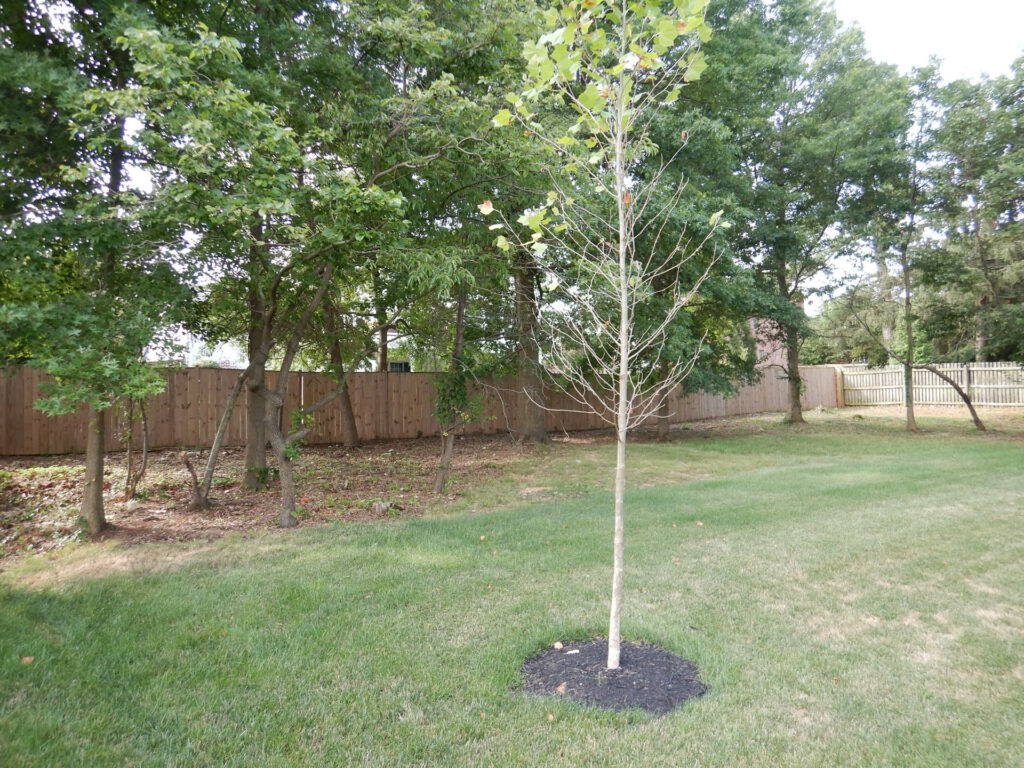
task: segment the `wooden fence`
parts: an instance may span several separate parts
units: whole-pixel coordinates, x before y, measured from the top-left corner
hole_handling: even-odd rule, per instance
[[[1024,366],[1010,363],[967,363],[935,365],[968,393],[976,406],[999,407],[1024,406]],[[869,405],[902,405],[904,401],[904,374],[902,365],[874,368],[859,366],[842,366],[836,370],[840,378],[845,406]],[[913,374],[914,403],[922,405],[962,405],[962,400],[952,387],[933,373],[922,369],[914,369]]]
[[[221,413],[239,372],[234,370],[193,368],[169,371],[166,391],[146,401],[152,448],[208,446],[212,441]],[[411,373],[355,373],[349,379],[349,390],[361,440],[437,436],[440,427],[433,415],[435,399],[432,374]],[[33,407],[45,377],[37,371],[25,368],[0,374],[0,455],[33,455],[84,452],[88,418],[84,411],[50,418]],[[787,410],[787,382],[770,369],[758,384],[743,388],[732,397],[698,394],[669,398],[672,423],[751,413]],[[518,427],[518,389],[515,376],[485,382],[485,417],[466,428],[467,433],[515,432]],[[552,392],[548,397],[547,427],[554,432],[594,429],[608,426],[594,414],[575,412],[578,408],[566,395]],[[803,401],[805,407],[836,407],[838,398],[834,368],[825,366],[804,368],[807,386]],[[317,373],[293,373],[289,385],[285,412],[317,401],[333,389],[333,381]],[[318,411],[309,443],[341,443],[341,417],[335,404]],[[247,413],[244,394],[237,404],[228,428],[226,444],[237,445],[245,443]],[[117,409],[106,411],[106,449],[117,450],[123,421]],[[268,373],[268,386],[275,386],[275,374]]]

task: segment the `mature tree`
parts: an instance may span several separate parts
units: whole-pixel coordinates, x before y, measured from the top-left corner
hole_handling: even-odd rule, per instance
[[[669,208],[682,192],[681,180],[659,173],[642,179],[635,171],[644,157],[659,151],[649,138],[648,128],[659,108],[676,100],[685,81],[697,79],[706,66],[697,46],[710,33],[704,22],[706,0],[680,0],[669,6],[607,1],[566,4],[547,13],[551,31],[526,48],[528,88],[494,118],[502,126],[515,121],[536,136],[538,147],[558,169],[546,201],[523,214],[519,222],[534,232],[525,246],[551,278],[566,308],[556,312],[557,334],[547,355],[566,380],[566,388],[583,408],[594,410],[615,425],[617,439],[612,594],[609,627],[608,668],[619,668],[624,559],[624,500],[627,433],[631,425],[651,414],[689,367],[678,360],[664,377],[654,377],[638,363],[651,349],[664,346],[666,329],[692,297],[696,286],[679,284],[680,252],[686,249],[685,232],[663,231],[644,242],[645,231],[658,226],[657,217],[644,218],[649,205]],[[550,105],[571,106],[578,118],[565,130],[553,132],[538,113]],[[668,296],[661,322],[637,328],[637,312],[656,293]],[[507,249],[516,232],[506,220],[498,245]],[[657,193],[663,183],[676,191],[665,199]],[[671,244],[664,249],[654,244],[663,236]]]
[[[1024,57],[1016,62],[1010,76],[974,83],[959,81],[949,84],[938,94],[944,115],[936,134],[935,161],[930,171],[939,205],[929,224],[943,235],[943,241],[920,259],[921,278],[929,293],[922,303],[922,315],[940,353],[951,359],[1024,359],[1024,221]]]
[[[886,164],[896,160],[895,147],[905,112],[903,90],[893,68],[875,64],[866,58],[858,31],[842,29],[834,15],[811,0],[749,1],[717,4],[713,22],[728,27],[709,44],[708,54],[723,65],[701,87],[706,90],[721,88],[719,100],[705,97],[706,103],[723,105],[722,118],[740,155],[740,170],[731,180],[738,205],[732,245],[756,270],[761,288],[775,298],[764,306],[787,356],[783,371],[790,384],[790,421],[801,423],[800,339],[806,323],[802,306],[811,279],[823,272],[849,236],[848,227],[863,221],[872,204],[871,190]]]
[[[888,262],[893,259],[899,266],[899,289],[902,301],[904,351],[901,355],[894,353],[889,323],[884,324],[879,342],[889,357],[901,360],[904,368],[904,397],[907,431],[918,432],[915,416],[913,372],[916,354],[911,267],[915,252],[920,249],[925,215],[931,207],[931,189],[927,182],[926,170],[931,159],[931,133],[935,126],[934,94],[937,83],[937,73],[934,67],[915,73],[904,136],[899,145],[902,161],[885,166],[889,173],[879,176],[875,185],[876,207],[868,226],[873,242],[873,257],[879,268],[879,284],[882,292],[890,289]]]
[[[930,67],[915,73],[904,134],[899,144],[900,161],[883,167],[887,173],[879,175],[872,191],[875,207],[861,229],[861,240],[866,241],[868,257],[879,267],[865,297],[859,285],[852,287],[842,299],[843,309],[836,311],[835,303],[825,319],[834,329],[838,322],[853,323],[861,340],[884,362],[895,360],[902,364],[904,371],[904,398],[907,431],[918,432],[914,409],[914,369],[928,370],[951,386],[963,400],[979,430],[985,429],[967,392],[949,375],[920,357],[917,343],[913,300],[915,289],[912,269],[922,253],[929,249],[930,237],[924,230],[936,205],[936,186],[928,173],[937,167],[935,132],[942,129],[935,99],[937,88],[936,68]],[[903,323],[898,335],[890,309],[897,295],[902,309]],[[897,279],[893,279],[889,267],[890,260],[899,268]]]
[[[120,396],[141,397],[163,388],[162,377],[145,360],[145,352],[188,300],[174,263],[173,243],[180,234],[178,223],[149,207],[150,194],[129,183],[128,173],[136,159],[131,141],[126,137],[128,116],[97,108],[90,95],[134,87],[136,74],[127,53],[115,42],[114,21],[121,4],[95,3],[89,5],[16,2],[3,6],[3,99],[13,130],[4,132],[4,157],[0,258],[0,332],[6,361],[34,365],[52,375],[47,397],[39,404],[50,413],[65,413],[83,404],[90,409],[86,477],[81,512],[90,533],[96,534],[106,525],[103,507],[104,413]]]

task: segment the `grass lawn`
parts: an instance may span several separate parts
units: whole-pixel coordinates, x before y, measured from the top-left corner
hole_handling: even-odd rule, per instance
[[[696,661],[711,692],[665,717],[598,711],[516,692],[522,659],[555,641],[587,638],[605,631],[611,571],[610,442],[551,446],[459,501],[449,513],[393,523],[339,524],[193,544],[78,548],[56,560],[30,559],[0,577],[0,765],[729,766],[1018,766],[1024,747],[1024,422],[1014,415],[994,435],[974,436],[959,415],[924,417],[929,434],[907,437],[894,416],[865,410],[811,416],[809,428],[779,429],[778,416],[691,427],[672,443],[630,446],[633,486],[627,497],[627,559],[624,637],[651,641]]]

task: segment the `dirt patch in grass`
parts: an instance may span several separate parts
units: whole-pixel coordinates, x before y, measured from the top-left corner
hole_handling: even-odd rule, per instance
[[[431,489],[438,462],[438,442],[428,439],[372,442],[351,449],[340,446],[307,446],[296,463],[298,515],[301,525],[338,521],[367,521],[400,519],[443,508],[466,493],[468,488],[502,476],[519,459],[537,449],[520,445],[507,435],[467,436],[459,440],[446,494],[434,494]],[[105,474],[105,513],[110,526],[98,539],[125,543],[212,540],[229,533],[268,529],[277,527],[279,490],[272,472],[270,487],[260,491],[245,490],[239,481],[243,473],[244,449],[232,446],[222,453],[211,493],[215,508],[200,512],[189,511],[189,479],[178,449],[151,452],[149,469],[135,499],[123,501],[125,454],[108,453]],[[84,457],[80,455],[0,458],[0,569],[18,554],[51,552],[84,538],[78,518],[84,471]],[[375,501],[391,502],[386,513],[375,514],[372,510]],[[199,465],[206,457],[193,452],[193,461]]]
[[[25,587],[35,588],[53,586],[66,581],[77,581],[94,578],[104,578],[115,574],[142,571],[149,573],[157,571],[174,569],[212,550],[212,545],[161,549],[124,547],[93,549],[83,556],[62,557],[56,560],[37,561],[42,566],[26,570],[19,575],[18,582]]]
[[[617,670],[607,670],[608,641],[604,640],[591,640],[548,649],[526,661],[522,669],[525,679],[524,689],[532,693],[567,697],[585,704],[616,710],[640,709],[659,715],[666,714],[688,700],[702,696],[709,689],[699,678],[699,671],[694,663],[666,650],[648,644],[626,643],[621,645],[620,666]]]

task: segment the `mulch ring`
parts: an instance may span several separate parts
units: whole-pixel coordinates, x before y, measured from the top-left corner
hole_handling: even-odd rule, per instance
[[[522,669],[526,681],[523,689],[532,693],[567,697],[585,704],[616,710],[641,709],[657,715],[664,715],[688,700],[702,696],[709,689],[699,678],[699,670],[693,662],[653,645],[637,643],[622,643],[619,669],[607,670],[607,640],[596,639],[548,649],[527,660]]]

